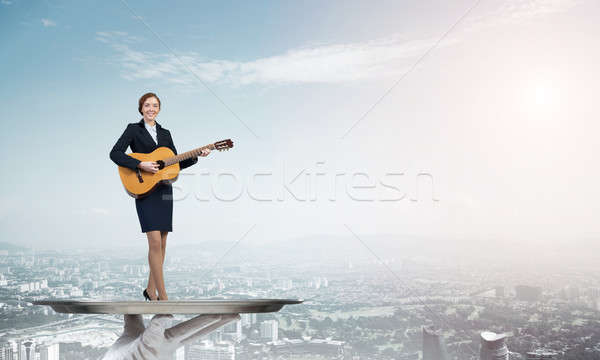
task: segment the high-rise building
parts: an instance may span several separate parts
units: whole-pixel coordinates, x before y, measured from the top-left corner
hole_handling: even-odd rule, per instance
[[[186,360],[185,357],[185,346],[182,346],[178,348],[175,353],[175,360]]]
[[[260,326],[260,336],[263,338],[268,338],[272,341],[274,342],[278,340],[278,324],[277,320],[266,320],[268,321],[263,321]]]
[[[538,301],[541,297],[542,290],[541,287],[534,286],[520,285],[515,286],[515,291],[517,300],[526,301]]]
[[[250,314],[246,313],[243,313],[239,315],[241,315],[241,319],[242,327],[250,327],[252,324],[251,318]]]
[[[506,333],[498,334],[493,332],[485,331],[481,333],[480,360],[509,360],[509,352],[507,347],[505,343]]]
[[[21,346],[21,356],[19,360],[35,360],[35,344],[32,340],[28,340],[24,342],[23,342]]]
[[[39,346],[40,358],[40,360],[59,360],[59,345],[60,344],[56,343],[55,344],[47,345],[43,345]]]
[[[185,345],[185,360],[235,360],[235,350],[233,345],[228,343],[214,343],[208,340],[203,340],[200,344]]]
[[[236,342],[240,342],[242,339],[242,320],[236,320],[238,321],[231,322],[223,326],[223,339],[230,339]]]
[[[214,343],[218,343],[222,342],[223,328],[224,327],[217,328],[216,331],[213,331],[200,337],[201,340],[208,340],[213,342]]]
[[[423,327],[423,360],[449,360],[449,358],[443,338],[441,335],[439,330],[435,330],[431,328]]]
[[[0,346],[0,360],[17,360],[18,352],[18,344],[14,341],[10,341],[6,343],[5,343]]]
[[[578,287],[574,285],[568,285],[566,289],[567,291],[567,295],[569,300],[577,300],[580,296],[580,292]]]
[[[23,344],[23,340],[21,339],[17,339],[15,342],[15,351],[13,356],[15,360],[19,360],[22,358]]]

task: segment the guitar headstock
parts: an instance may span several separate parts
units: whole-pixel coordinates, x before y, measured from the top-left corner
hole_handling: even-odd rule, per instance
[[[227,150],[233,147],[233,141],[230,139],[225,139],[227,140],[222,140],[215,143],[214,142],[214,147],[215,149],[220,151]]]

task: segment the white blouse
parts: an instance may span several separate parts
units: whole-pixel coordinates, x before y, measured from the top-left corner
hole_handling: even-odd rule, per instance
[[[147,122],[144,121],[145,125],[146,128],[149,133],[153,139],[156,144],[158,144],[157,139],[157,137],[156,122],[154,126],[150,126]]]

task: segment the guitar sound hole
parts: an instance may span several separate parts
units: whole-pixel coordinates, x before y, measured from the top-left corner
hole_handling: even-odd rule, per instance
[[[165,164],[163,160],[159,160],[155,162],[159,163],[158,164],[159,168],[159,170],[164,168],[165,166]]]

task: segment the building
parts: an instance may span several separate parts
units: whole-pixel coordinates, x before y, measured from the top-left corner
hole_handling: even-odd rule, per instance
[[[242,327],[247,328],[245,327],[249,327],[252,325],[251,318],[250,314],[246,313],[242,313],[244,314],[239,314],[241,315],[241,319]]]
[[[520,285],[515,286],[516,299],[523,301],[536,301],[540,300],[542,291],[541,287],[534,286]]]
[[[200,344],[185,345],[185,360],[235,360],[235,350],[233,345],[229,343],[215,343],[209,340],[203,340]]]
[[[175,360],[185,360],[185,348],[186,347],[182,346],[178,348],[175,353]]]
[[[570,285],[566,287],[566,291],[567,297],[569,300],[575,300],[579,299],[580,295],[580,292],[578,287],[574,285]]]
[[[546,350],[540,349],[537,350],[532,352],[528,352],[527,354],[527,358],[528,360],[539,359],[552,359],[557,358],[558,354],[554,352]]]
[[[307,319],[300,319],[298,320],[293,320],[293,321],[300,329],[304,331],[309,329],[309,327],[310,321]]]
[[[28,340],[21,343],[20,356],[19,360],[36,360],[35,357],[35,344],[32,340]]]
[[[286,359],[295,358],[301,358],[305,355],[308,359],[313,355],[324,357],[328,359],[340,359],[344,358],[345,351],[344,349],[347,345],[345,341],[332,340],[331,338],[323,339],[285,339],[272,343],[268,350],[277,358],[282,358]]]
[[[257,314],[255,313],[245,313],[243,314],[239,314],[241,315],[242,327],[249,327],[253,325],[257,322]]]
[[[18,359],[17,354],[18,356],[18,344],[14,341],[10,341],[6,343],[5,343],[0,346],[0,360],[16,360]]]
[[[270,339],[270,341],[276,342],[278,339],[278,324],[277,320],[266,320],[268,321],[263,321],[260,326],[260,335],[262,338],[266,338]]]
[[[423,327],[423,360],[450,360],[447,351],[443,338],[440,333],[439,330],[437,331],[431,328]]]
[[[509,360],[509,352],[507,347],[505,343],[505,338],[509,335],[505,333],[499,334],[493,332],[485,331],[481,333],[480,360]]]
[[[237,320],[237,321],[226,324],[222,329],[223,330],[222,337],[223,340],[231,340],[236,342],[240,342],[242,339],[242,320]]]
[[[59,360],[59,345],[60,344],[56,343],[55,344],[47,345],[43,345],[39,346],[40,360]]]

